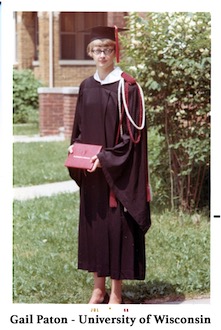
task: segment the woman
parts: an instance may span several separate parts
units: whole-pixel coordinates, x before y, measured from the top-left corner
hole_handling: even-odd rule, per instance
[[[69,152],[72,153],[73,143],[78,142],[89,144],[102,145],[102,151],[90,158],[93,164],[92,169],[85,171],[81,169],[69,168],[70,176],[76,181],[80,188],[80,208],[78,268],[92,272],[94,277],[94,286],[89,303],[96,304],[105,302],[106,296],[105,281],[106,277],[111,277],[111,291],[109,299],[109,304],[120,304],[122,300],[122,280],[127,279],[143,280],[145,276],[145,234],[150,226],[150,221],[147,164],[147,141],[144,108],[142,101],[142,91],[133,79],[129,76],[122,77],[122,70],[114,65],[115,56],[118,56],[117,27],[96,27],[91,29],[91,38],[88,47],[88,53],[93,59],[96,65],[96,74],[81,82]]]

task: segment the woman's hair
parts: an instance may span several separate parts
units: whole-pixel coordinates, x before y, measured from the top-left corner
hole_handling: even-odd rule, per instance
[[[92,49],[95,47],[113,47],[115,51],[115,48],[116,42],[110,39],[96,39],[89,43],[87,47],[87,51],[88,55],[92,57]]]

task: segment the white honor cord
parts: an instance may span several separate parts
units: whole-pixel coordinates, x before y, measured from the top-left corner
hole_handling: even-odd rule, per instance
[[[119,82],[118,91],[118,102],[119,118],[119,123],[121,123],[121,118],[122,117],[121,110],[121,82],[122,78],[124,80],[122,77]],[[123,133],[123,129],[121,124],[120,125],[120,134],[122,138]]]
[[[134,121],[129,112],[129,110],[126,103],[125,90],[124,78],[121,78],[119,82],[118,93],[118,97],[119,115],[120,120],[121,118],[121,97],[120,99],[121,93],[121,89],[122,91],[122,97],[125,110],[127,116],[132,125],[139,130],[141,130],[144,128],[145,124],[145,110],[144,97],[142,89],[138,83],[137,82],[138,89],[139,87],[141,97],[142,105],[142,112],[143,110],[142,117],[142,121],[141,126],[138,126]],[[122,128],[121,129],[122,131]],[[122,132],[121,133],[122,135]]]

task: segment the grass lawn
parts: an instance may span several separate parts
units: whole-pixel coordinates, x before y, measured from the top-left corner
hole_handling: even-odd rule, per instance
[[[46,183],[64,181],[70,179],[67,169],[64,165],[65,159],[67,155],[67,149],[69,145],[69,141],[65,141],[53,142],[44,142],[22,143],[14,143],[13,148],[13,186],[23,186],[36,185]]]
[[[14,286],[14,303],[87,303],[93,286],[93,280],[92,275],[77,269],[78,210],[79,204],[78,194],[61,194],[51,197],[41,198],[24,202],[14,201]],[[190,216],[181,215],[165,212],[159,215],[152,214],[152,226],[146,237],[147,273],[145,281],[124,281],[123,294],[125,302],[140,303],[158,298],[163,299],[170,297],[181,299],[185,296],[209,294],[210,274],[210,227],[206,217],[201,216],[199,221],[194,223]]]
[[[13,285],[14,303],[88,303],[93,284],[92,274],[77,270],[78,211],[79,203],[78,194],[60,194],[55,196],[36,199],[24,202],[14,201],[14,228],[13,232],[14,238],[13,246],[14,254],[13,260],[14,264],[14,281]],[[165,212],[158,214],[152,213],[152,226],[146,237],[147,273],[145,281],[124,281],[123,294],[125,302],[140,303],[154,299],[182,299],[186,296],[209,295],[210,285],[210,228],[207,217],[202,215],[194,222],[191,216],[177,213]],[[14,176],[14,186],[24,186],[68,180],[69,176],[67,170],[64,166],[69,141],[58,142],[14,143],[14,160],[13,164]],[[33,124],[29,125],[14,125],[14,135],[29,135],[38,134],[38,128],[34,129]]]
[[[37,123],[28,123],[26,124],[14,124],[13,127],[13,135],[22,135],[31,136],[39,134],[39,124]]]

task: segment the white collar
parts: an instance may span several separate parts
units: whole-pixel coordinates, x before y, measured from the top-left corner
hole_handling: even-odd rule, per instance
[[[119,68],[121,67],[115,67],[114,70],[109,73],[104,80],[101,80],[98,74],[98,71],[95,72],[94,77],[95,80],[101,83],[101,85],[106,84],[108,84],[116,82],[120,80],[121,78],[121,74],[123,71]]]

